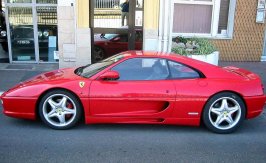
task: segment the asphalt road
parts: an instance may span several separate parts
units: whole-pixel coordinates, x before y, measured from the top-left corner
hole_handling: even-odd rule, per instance
[[[111,124],[107,125],[87,125],[81,124],[71,130],[59,131],[48,128],[40,122],[29,121],[25,120],[13,119],[0,114],[0,162],[21,163],[25,162],[29,163],[46,162],[106,162],[134,162],[143,163],[178,162],[265,162],[266,158],[266,113],[253,120],[245,121],[242,127],[233,134],[223,135],[211,133],[203,127],[160,126],[158,125],[115,125]]]
[[[43,162],[47,163],[52,162],[86,162],[90,163],[101,162],[116,162],[120,163],[129,162],[135,163],[188,162],[266,162],[266,110],[262,115],[255,119],[245,121],[242,126],[237,132],[226,135],[215,134],[202,127],[165,126],[153,125],[123,125],[119,124],[99,125],[88,125],[80,124],[71,130],[59,131],[48,128],[39,121],[32,121],[9,118],[0,113],[0,163],[34,163]],[[0,72],[0,90],[5,90],[15,83],[30,77],[41,72],[31,71],[17,71],[15,70],[9,71],[4,70]],[[2,112],[2,107],[0,104],[0,112]]]

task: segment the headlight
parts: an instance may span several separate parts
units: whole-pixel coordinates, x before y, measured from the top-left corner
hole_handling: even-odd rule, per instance
[[[4,36],[8,36],[7,35],[6,31],[1,31],[1,36],[6,37]]]
[[[49,35],[49,31],[44,31],[43,34],[43,36],[48,37]]]
[[[43,33],[40,31],[38,31],[38,37],[42,37]]]

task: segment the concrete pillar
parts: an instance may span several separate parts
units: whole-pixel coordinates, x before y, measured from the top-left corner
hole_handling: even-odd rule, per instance
[[[75,66],[76,58],[76,47],[75,36],[76,38],[75,31],[75,10],[74,6],[59,6],[57,7],[58,21],[58,36],[59,56],[59,67],[62,68],[69,67],[73,67]]]
[[[158,51],[158,38],[159,20],[159,8],[160,0],[145,0],[144,3],[144,32],[143,30],[144,36],[144,43],[143,50],[147,50]]]
[[[59,41],[58,39],[59,51],[59,68],[71,67],[82,66],[91,63],[91,34],[89,26],[89,1],[81,0],[71,1],[73,0],[67,0],[70,2],[68,3],[64,0],[59,0],[57,12],[58,12],[58,35]],[[59,2],[62,1],[62,3]]]

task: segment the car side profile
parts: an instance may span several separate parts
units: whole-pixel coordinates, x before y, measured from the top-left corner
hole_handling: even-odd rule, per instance
[[[86,124],[104,123],[161,124],[198,126],[202,123],[210,130],[217,133],[231,133],[241,126],[242,122],[246,119],[250,119],[258,116],[262,113],[266,98],[263,85],[259,76],[249,71],[235,67],[220,67],[209,64],[186,57],[170,53],[137,51],[128,51],[116,55],[94,64],[76,68],[61,69],[41,74],[29,80],[19,84],[4,93],[1,97],[3,105],[3,113],[8,116],[18,118],[22,118],[35,120],[39,118],[48,126],[54,129],[68,129],[74,126],[84,117]]]

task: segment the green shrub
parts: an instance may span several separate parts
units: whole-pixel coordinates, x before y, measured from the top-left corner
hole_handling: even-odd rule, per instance
[[[184,55],[207,55],[212,53],[217,50],[216,49],[215,47],[208,39],[204,38],[195,38],[197,37],[190,38],[186,38],[178,36],[179,37],[174,38],[173,41],[173,45],[171,51],[177,54]]]

